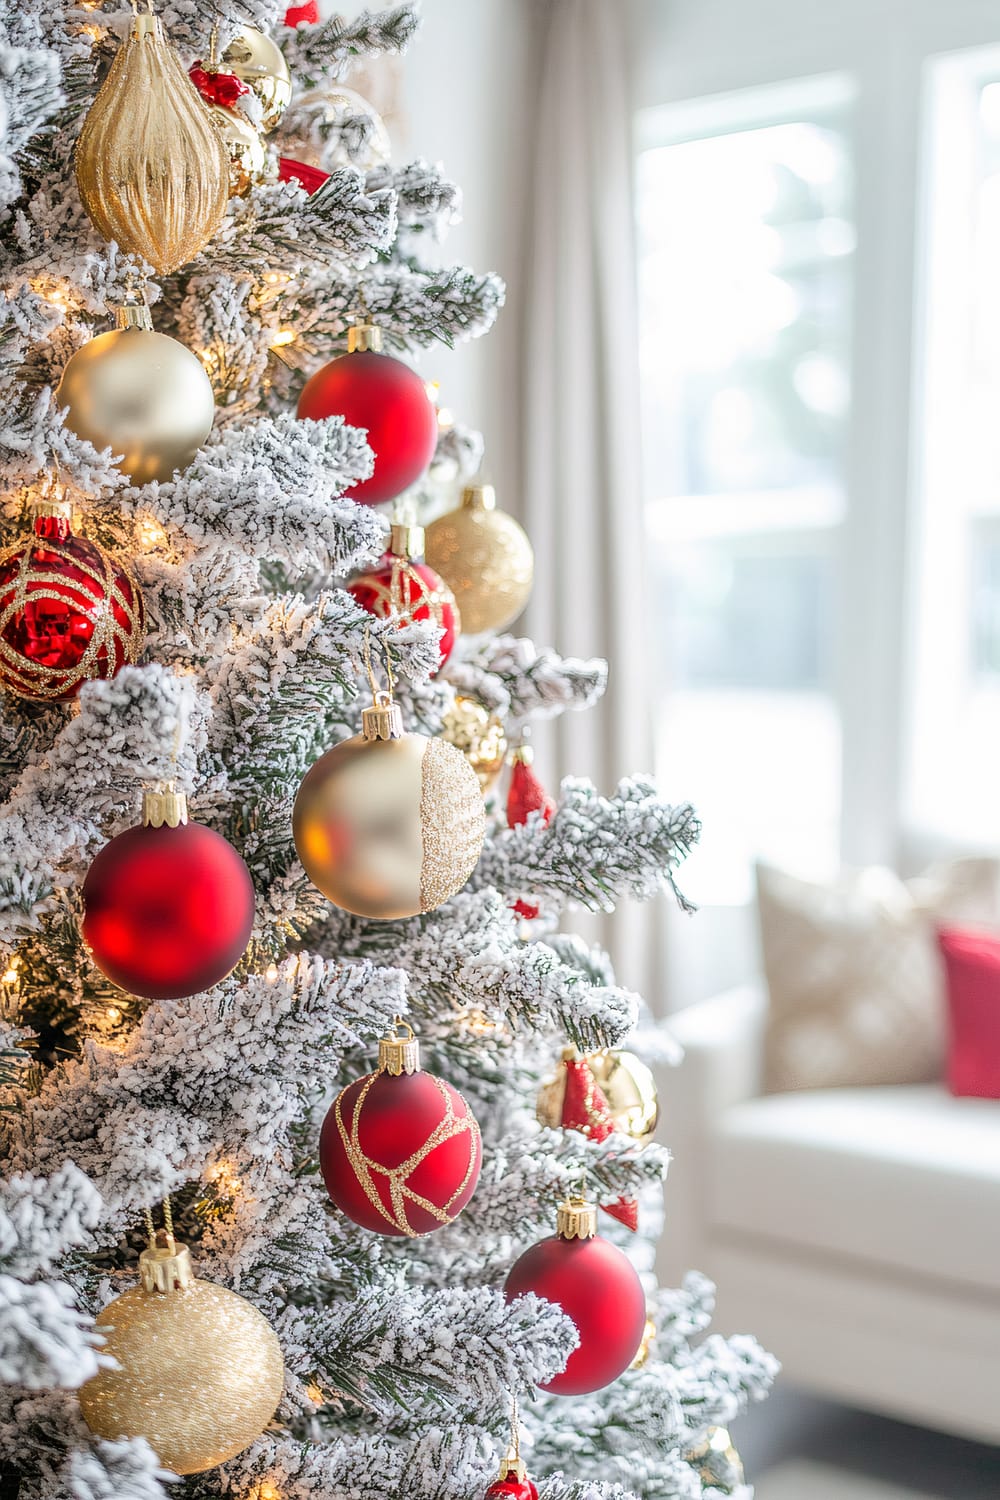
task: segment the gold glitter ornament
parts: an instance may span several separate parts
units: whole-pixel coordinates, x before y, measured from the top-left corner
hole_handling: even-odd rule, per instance
[[[684,1453],[685,1460],[694,1465],[699,1476],[706,1488],[712,1488],[726,1495],[733,1495],[745,1482],[745,1473],[742,1461],[727,1429],[721,1426],[713,1426],[708,1428],[702,1440],[695,1446]]]
[[[485,814],[478,778],[461,753],[443,739],[404,732],[400,710],[389,694],[378,693],[373,707],[363,710],[363,733],[332,747],[310,768],[299,788],[293,811],[293,830],[297,853],[310,880],[335,905],[361,916],[388,920],[408,917],[433,910],[464,886],[478,861],[485,834]]]
[[[96,1328],[105,1335],[104,1353],[114,1356],[120,1369],[103,1369],[79,1389],[82,1416],[96,1436],[109,1440],[144,1437],[165,1468],[181,1475],[200,1473],[236,1456],[259,1436],[274,1415],[284,1386],[284,1362],[278,1339],[262,1314],[244,1299],[220,1285],[195,1279],[188,1250],[163,1231],[140,1256],[140,1285],[114,1299],[96,1318]]]
[[[266,133],[276,128],[290,101],[292,93],[291,74],[285,58],[272,38],[254,27],[245,24],[227,45],[222,57],[222,68],[248,84],[262,104],[263,112],[260,129]]]
[[[116,308],[116,329],[94,337],[68,360],[56,392],[56,404],[67,409],[66,424],[76,435],[91,442],[98,451],[107,447],[122,458],[118,466],[136,485],[172,479],[176,470],[184,471],[211,430],[216,409],[210,380],[197,357],[179,341],[154,331],[147,307],[132,304]]]
[[[193,84],[164,36],[160,21],[151,14],[138,14],[87,115],[76,146],[75,163],[78,186],[85,209],[100,233],[125,251],[149,262],[161,274],[169,274],[193,259],[215,234],[225,216],[228,200],[228,162],[221,141]]]
[[[231,197],[246,196],[254,185],[263,181],[267,158],[267,150],[261,134],[240,112],[217,104],[210,104],[207,108],[224,144],[229,164],[229,193]]]
[[[486,484],[466,487],[459,507],[432,522],[426,529],[426,560],[452,590],[460,610],[465,633],[470,634],[504,629],[518,616],[527,602],[533,582],[534,558],[531,544],[521,525],[497,507],[494,488]]]
[[[486,793],[495,782],[502,769],[507,751],[507,741],[502,721],[498,715],[490,713],[482,704],[472,697],[459,694],[443,716],[442,737],[461,751],[478,777],[482,791]]]

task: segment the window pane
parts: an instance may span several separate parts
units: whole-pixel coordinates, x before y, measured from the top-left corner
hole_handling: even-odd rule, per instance
[[[785,88],[746,96],[745,125],[733,100],[721,101],[719,124],[694,138],[670,139],[670,112],[659,112],[665,140],[640,153],[638,174],[645,498],[656,619],[659,774],[692,796],[705,822],[704,841],[691,866],[692,895],[705,902],[748,899],[751,861],[756,854],[810,869],[837,857],[839,808],[839,726],[832,695],[836,536],[842,510],[849,399],[849,347],[853,234],[846,100],[830,103],[829,80],[819,80],[814,110],[805,84],[791,115]]]

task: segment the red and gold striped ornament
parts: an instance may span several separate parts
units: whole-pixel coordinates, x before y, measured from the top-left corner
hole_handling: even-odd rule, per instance
[[[397,617],[401,627],[411,622],[431,621],[440,631],[438,671],[451,655],[461,629],[460,617],[454,596],[437,573],[423,562],[424,532],[421,527],[397,523],[392,525],[390,547],[375,571],[358,576],[349,585],[349,593],[368,613],[380,618]]]
[[[71,532],[71,505],[60,492],[36,500],[32,538],[17,542],[0,554],[0,684],[20,697],[62,703],[74,699],[85,681],[113,678],[124,665],[136,663],[145,641],[145,619],[141,592],[130,571],[97,543]]]
[[[341,1090],[327,1114],[320,1138],[320,1166],[331,1201],[356,1224],[388,1236],[419,1237],[453,1221],[471,1199],[478,1180],[482,1157],[480,1129],[463,1096],[448,1083],[420,1069],[418,1044],[410,1027],[398,1020],[391,1035],[380,1040],[378,1068]]]

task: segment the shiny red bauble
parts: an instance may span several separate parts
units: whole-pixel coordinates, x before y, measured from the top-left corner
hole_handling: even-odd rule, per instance
[[[538,1500],[538,1490],[534,1482],[529,1477],[519,1478],[513,1472],[507,1477],[496,1480],[488,1487],[485,1493],[486,1500]]]
[[[0,553],[0,683],[22,697],[58,702],[72,700],[86,680],[111,678],[127,663],[136,663],[143,645],[145,630],[143,604],[138,586],[131,574],[97,543],[72,534],[68,518],[43,514],[35,520],[33,537]]]
[[[458,609],[453,595],[438,574],[425,563],[394,551],[385,554],[378,568],[370,573],[358,576],[348,586],[349,594],[369,613],[378,617],[398,616],[401,626],[413,621],[432,623],[440,630],[438,671],[450,656],[460,632],[460,623]]]
[[[472,1198],[482,1165],[479,1128],[464,1098],[446,1082],[422,1071],[394,1075],[382,1068],[358,1080],[342,1090],[328,1112],[320,1136],[320,1166],[331,1201],[355,1223],[388,1236],[421,1236],[453,1221]]]
[[[198,91],[207,102],[228,109],[233,109],[241,98],[251,93],[250,85],[236,75],[210,68],[206,70],[200,61],[192,65],[188,74]]]
[[[336,415],[342,416],[349,425],[366,430],[368,443],[375,455],[374,474],[347,492],[349,498],[372,505],[392,500],[415,483],[428,468],[437,444],[437,414],[420,376],[406,363],[371,349],[350,352],[331,361],[312,376],[301,393],[296,414],[301,418],[319,420]]]
[[[645,1298],[638,1274],[625,1254],[601,1236],[569,1239],[557,1234],[531,1247],[514,1263],[504,1287],[507,1301],[529,1292],[560,1306],[575,1323],[581,1342],[568,1359],[565,1369],[541,1387],[546,1391],[567,1396],[588,1393],[610,1384],[628,1368],[640,1347],[646,1320]]]
[[[181,999],[211,988],[231,972],[247,948],[254,920],[254,890],[247,866],[234,848],[217,832],[193,822],[174,827],[135,826],[118,835],[96,856],[83,883],[82,935],[95,964],[107,978],[132,994],[155,999]]]
[[[310,196],[319,189],[328,179],[330,174],[318,167],[289,158],[279,157],[278,174],[279,180],[284,182],[297,181]]]

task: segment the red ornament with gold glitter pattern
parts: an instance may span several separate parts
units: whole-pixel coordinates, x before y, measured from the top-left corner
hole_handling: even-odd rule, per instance
[[[420,560],[423,550],[423,528],[395,523],[391,529],[390,547],[377,570],[355,578],[349,585],[349,593],[368,613],[381,618],[397,615],[401,626],[413,621],[431,621],[440,631],[438,671],[448,660],[460,632],[460,618],[454,596],[436,573]]]
[[[344,1088],[329,1109],[321,1132],[320,1164],[329,1197],[354,1223],[388,1236],[419,1237],[453,1221],[469,1202],[477,1184],[481,1163],[481,1141],[478,1125],[462,1095],[444,1081],[420,1069],[418,1045],[409,1026],[404,1037],[396,1034],[380,1041],[378,1069]]]
[[[513,1265],[504,1286],[507,1302],[530,1292],[561,1307],[576,1326],[581,1341],[562,1370],[541,1388],[555,1394],[574,1395],[593,1392],[616,1380],[630,1365],[641,1344],[646,1321],[645,1297],[639,1276],[626,1254],[596,1233],[596,1205],[574,1197],[559,1206],[557,1234],[530,1247]]]
[[[69,501],[58,494],[35,501],[34,537],[0,552],[0,683],[20,697],[57,702],[72,701],[85,681],[111,678],[127,663],[136,663],[144,643],[145,623],[141,593],[131,573],[95,542],[72,534]]]

